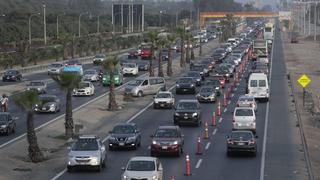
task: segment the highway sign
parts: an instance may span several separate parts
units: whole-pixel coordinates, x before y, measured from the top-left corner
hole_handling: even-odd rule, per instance
[[[307,75],[305,74],[304,74],[297,80],[300,85],[304,88],[308,85],[311,81]]]

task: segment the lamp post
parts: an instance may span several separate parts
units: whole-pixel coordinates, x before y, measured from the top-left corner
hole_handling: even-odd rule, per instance
[[[102,15],[98,15],[97,18],[97,32],[99,35],[100,31],[100,16]]]
[[[163,12],[162,9],[159,13],[159,27],[161,27],[161,16]]]
[[[113,31],[112,29],[113,34],[115,34],[115,20],[117,16],[117,15],[122,13],[122,11],[120,12],[118,12],[111,16],[115,18],[112,18],[112,27]]]
[[[79,16],[78,23],[79,26],[78,27],[78,37],[81,37],[81,16],[88,14],[88,12],[83,12],[85,13],[81,13]]]
[[[31,37],[31,19],[33,16],[40,15],[40,13],[34,13],[36,14],[31,14],[29,17],[28,25],[29,33],[29,44],[33,43],[32,42]]]
[[[43,1],[43,18],[44,30],[43,28],[44,32],[44,43],[46,46],[47,42],[46,29],[46,5]]]
[[[64,12],[63,14],[57,15],[56,20],[56,37],[58,40],[59,36],[59,16],[62,16],[66,14]]]

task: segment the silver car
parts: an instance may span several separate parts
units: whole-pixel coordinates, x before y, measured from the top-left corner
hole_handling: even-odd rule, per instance
[[[89,70],[84,71],[83,80],[84,81],[89,81],[94,82],[99,81],[99,72],[98,74],[97,70],[93,69]]]
[[[27,85],[27,89],[28,91],[33,90],[41,94],[43,94],[47,92],[47,86],[45,82],[41,81],[32,81],[28,84]]]
[[[39,103],[35,104],[35,106],[33,108],[34,112],[41,113],[55,113],[60,111],[60,107],[61,105],[60,101],[58,97],[54,95],[49,95],[45,94],[47,95],[40,95],[39,98]]]
[[[137,78],[137,79],[130,82],[128,84],[125,88],[125,94],[128,95],[136,96],[140,97],[144,95],[152,94],[156,94],[157,92],[166,90],[166,88],[165,79],[161,77],[140,77],[142,78]]]
[[[175,99],[173,95],[170,91],[160,91],[154,98],[154,104],[153,102],[154,109],[159,108],[170,108],[174,107],[175,101]]]
[[[48,66],[48,75],[57,75],[61,73],[64,66],[64,65],[63,63],[55,62],[57,63],[53,63]]]
[[[140,157],[135,157],[131,158],[127,164],[127,166],[122,168],[124,172],[122,176],[122,180],[135,180],[133,179],[140,180],[163,180],[163,169],[162,165],[159,160],[159,159],[152,157],[146,157],[142,156]]]
[[[104,167],[106,163],[106,151],[105,146],[99,138],[93,135],[82,135],[72,144],[73,145],[67,149],[69,149],[67,167],[68,172],[71,172],[74,168],[79,167],[92,167],[96,169],[96,170],[100,172],[103,166]]]

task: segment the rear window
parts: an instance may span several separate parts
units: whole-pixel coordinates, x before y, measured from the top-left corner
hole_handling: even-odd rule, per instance
[[[266,81],[264,80],[259,80],[259,87],[266,87]]]
[[[253,110],[251,109],[237,109],[235,113],[235,116],[253,116]]]
[[[257,80],[251,80],[250,83],[250,87],[257,87]]]

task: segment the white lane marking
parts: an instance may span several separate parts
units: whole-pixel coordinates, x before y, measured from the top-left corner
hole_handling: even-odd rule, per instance
[[[221,117],[219,120],[219,123],[221,123],[223,119]]]
[[[212,131],[212,135],[215,135],[217,131],[217,129],[214,129],[213,133]]]
[[[205,147],[205,150],[208,150],[211,144],[211,142],[208,142]]]
[[[229,99],[228,104],[228,105],[232,103],[231,102]]]
[[[59,173],[54,177],[50,180],[56,180],[61,176],[67,171],[66,167],[64,170]]]
[[[269,110],[269,105],[270,100],[267,103],[266,112],[265,121],[264,130],[263,141],[262,154],[261,158],[260,173],[260,180],[264,180],[265,162],[266,149],[267,137],[268,122]],[[270,70],[269,79],[270,89],[271,91],[271,83],[272,71],[273,65],[272,67],[273,62],[274,52],[274,44],[276,43],[273,43],[272,46],[272,51],[270,67],[271,67]],[[269,93],[269,97],[270,99],[270,94]]]
[[[226,107],[224,110],[224,114],[227,110],[227,109]]]
[[[237,91],[237,87],[233,90]],[[237,84],[237,86],[238,86],[238,85]]]
[[[231,97],[234,97],[234,94],[232,94]]]
[[[199,159],[197,163],[195,168],[197,169],[201,166],[202,160],[203,159]]]
[[[147,149],[150,150],[151,149],[151,145],[150,147],[149,145]]]

